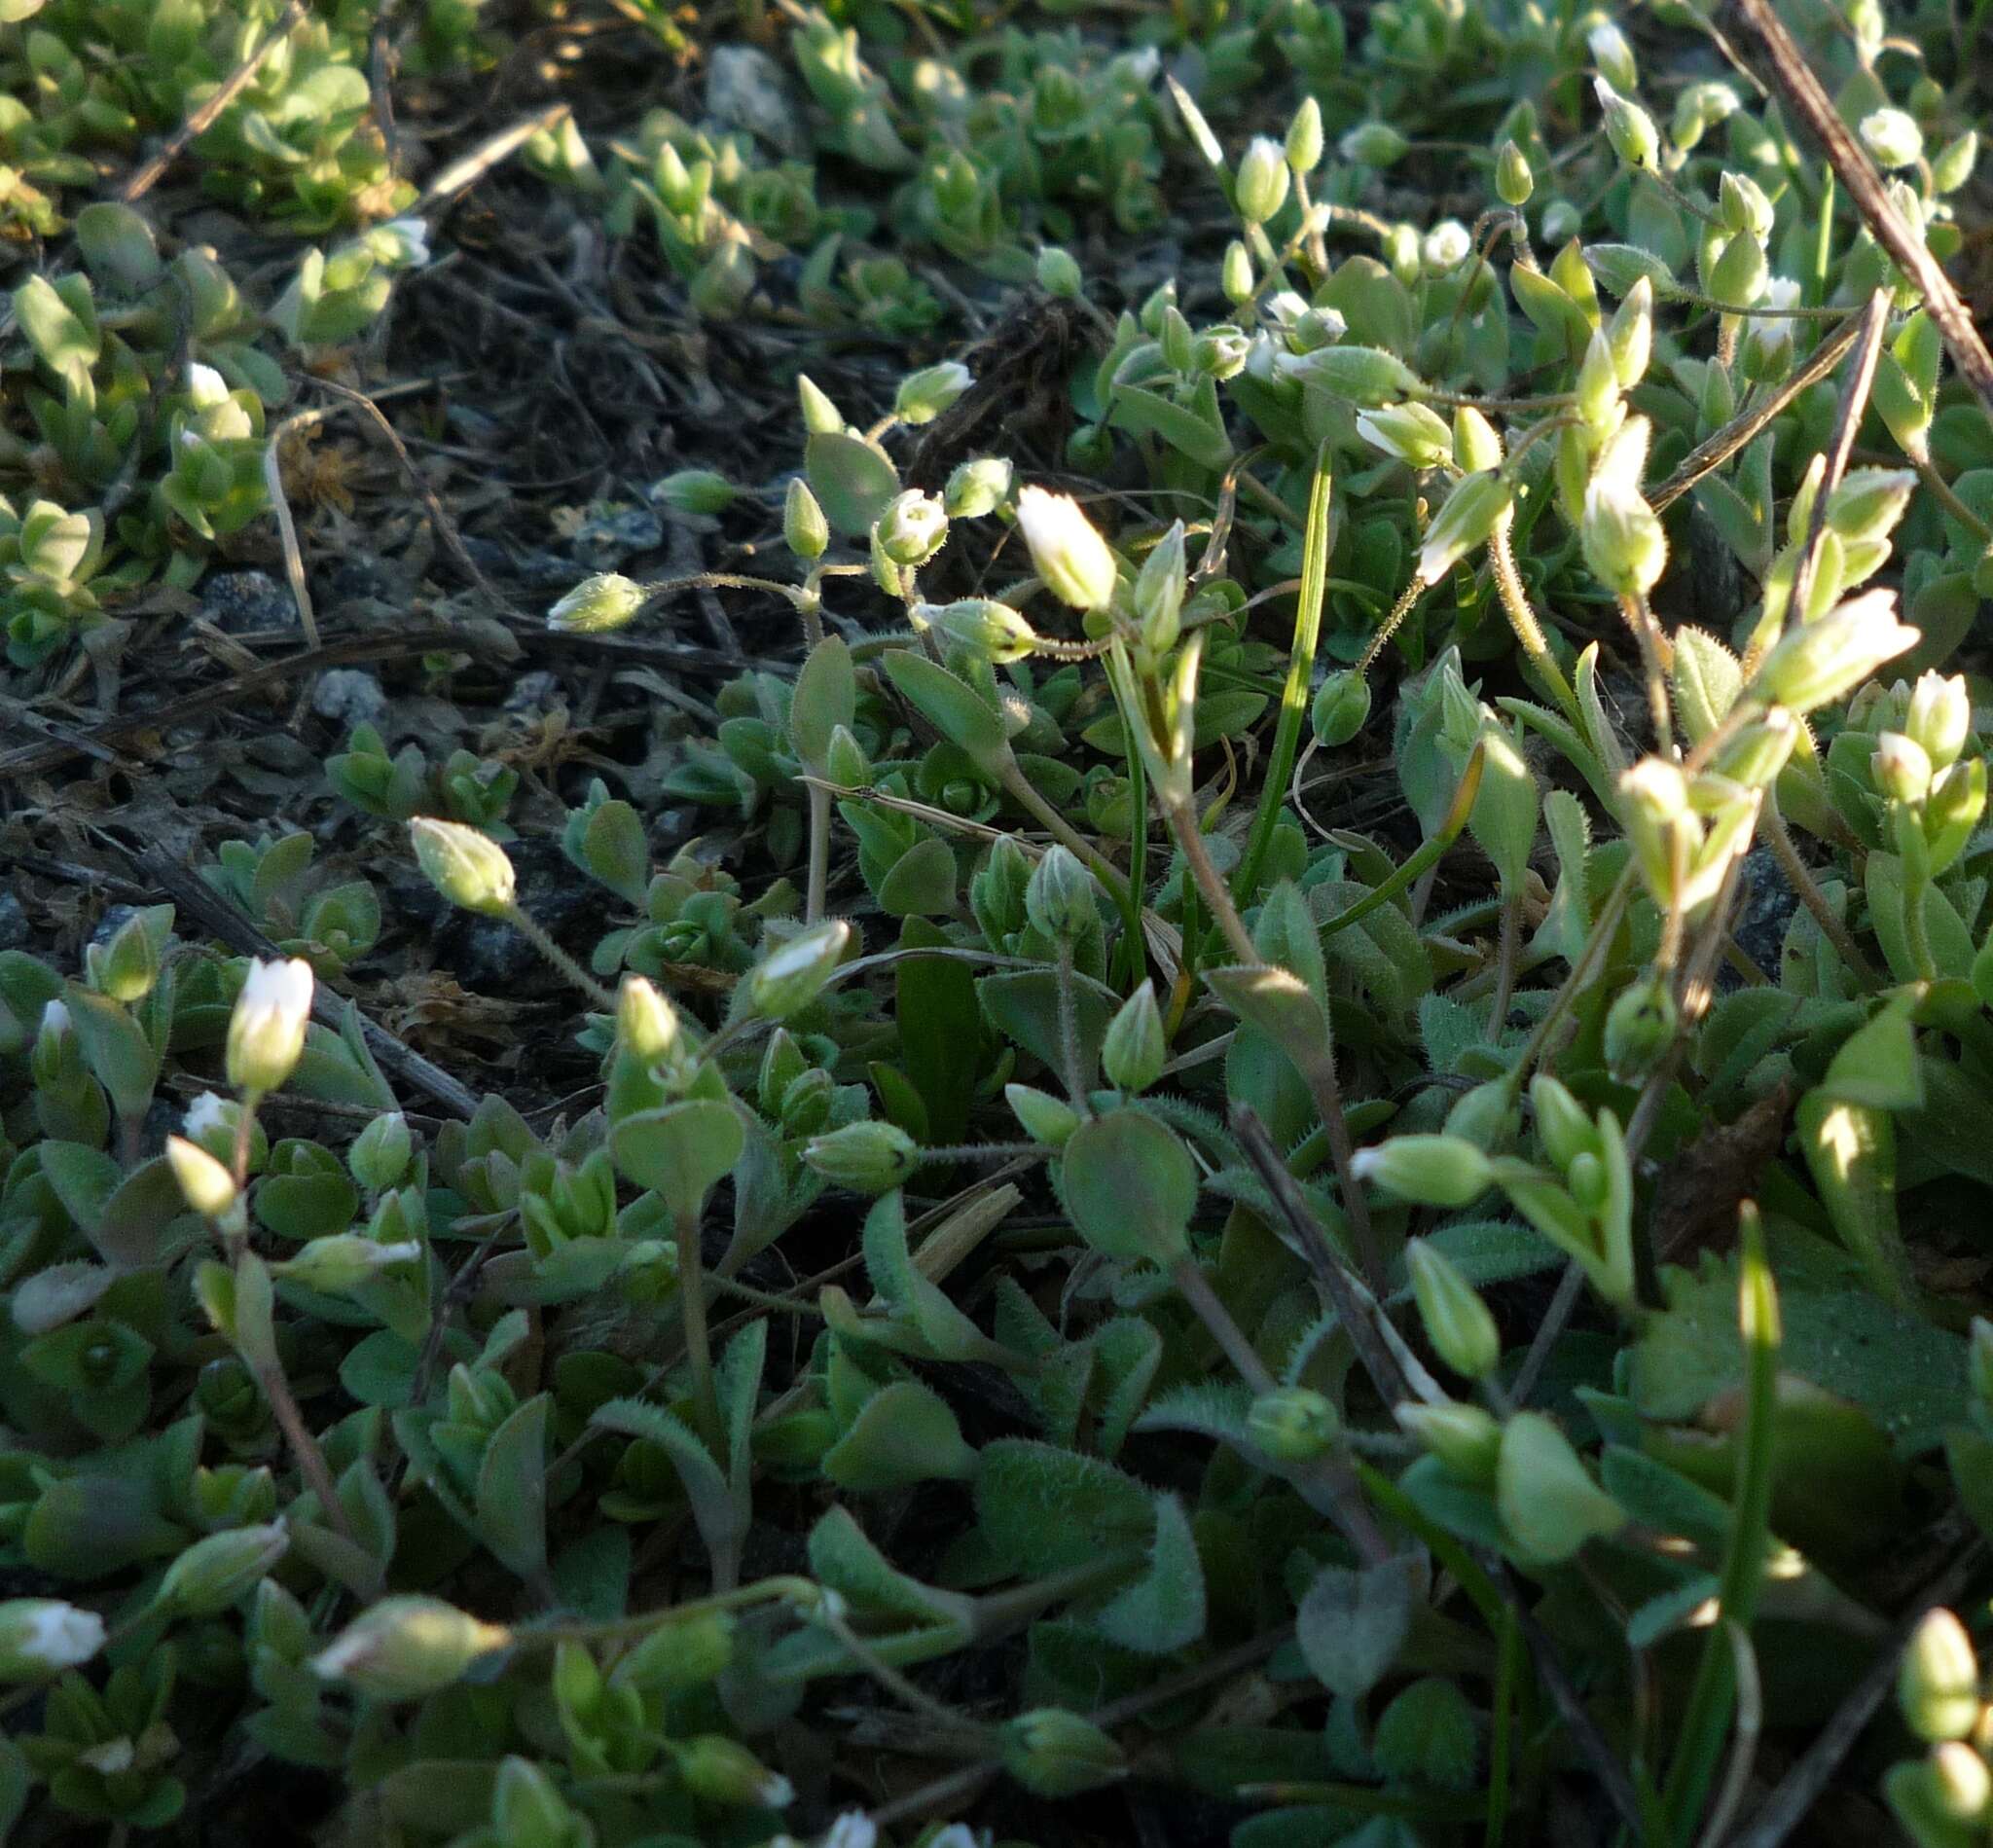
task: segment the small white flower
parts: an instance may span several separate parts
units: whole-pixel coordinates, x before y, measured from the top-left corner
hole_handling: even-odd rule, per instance
[[[1872,112],[1860,122],[1859,130],[1862,141],[1879,164],[1886,169],[1912,167],[1922,158],[1924,137],[1916,121],[1903,110],[1886,107]]]
[[[877,1841],[877,1828],[864,1812],[855,1810],[840,1814],[823,1839],[822,1848],[874,1848]]]
[[[39,1034],[60,1039],[71,1032],[71,1015],[66,1005],[61,999],[51,999],[45,1006],[39,1026]]]
[[[91,1659],[105,1643],[104,1621],[97,1613],[57,1599],[24,1598],[0,1602],[0,1681],[35,1680],[50,1671],[67,1669]]]
[[[225,1101],[212,1090],[201,1093],[188,1107],[183,1118],[184,1133],[189,1140],[199,1141],[211,1132],[228,1129],[233,1125]]]
[[[374,234],[377,252],[383,260],[405,268],[418,268],[430,263],[431,257],[427,225],[420,217],[405,216],[388,221],[377,228]]]
[[[1037,574],[1058,598],[1078,610],[1105,608],[1113,596],[1117,572],[1111,550],[1073,498],[1028,485],[1018,498],[1018,522]]]
[[[129,1770],[136,1760],[136,1748],[129,1736],[121,1736],[79,1754],[79,1762],[106,1777],[115,1776]]]
[[[1422,243],[1422,257],[1425,268],[1431,273],[1435,275],[1447,273],[1465,261],[1472,249],[1471,236],[1467,227],[1456,220],[1446,220],[1429,230]]]
[[[279,1087],[289,1076],[302,1053],[312,1000],[313,979],[310,965],[299,958],[281,961],[254,961],[233,1011],[227,1036],[226,1066],[232,1085],[263,1096]]]
[[[188,395],[199,409],[207,409],[226,402],[229,396],[229,388],[221,374],[213,368],[201,362],[196,361],[189,364],[187,376]]]

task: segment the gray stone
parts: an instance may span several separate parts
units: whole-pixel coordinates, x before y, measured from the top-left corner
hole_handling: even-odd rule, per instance
[[[312,711],[347,730],[362,724],[379,726],[388,713],[388,699],[376,675],[358,669],[334,669],[321,674],[312,692]]]
[[[743,129],[786,156],[800,156],[806,149],[804,127],[780,66],[769,54],[753,47],[734,45],[712,49],[708,58],[706,104],[708,115],[723,127]]]
[[[230,634],[295,628],[299,620],[296,604],[288,589],[263,570],[250,569],[210,574],[203,583],[199,617]]]
[[[24,908],[13,891],[0,891],[0,951],[23,948],[29,940],[29,926]]]
[[[556,707],[567,705],[564,687],[559,675],[550,670],[537,670],[520,675],[503,703],[503,711],[516,716],[535,716]]]

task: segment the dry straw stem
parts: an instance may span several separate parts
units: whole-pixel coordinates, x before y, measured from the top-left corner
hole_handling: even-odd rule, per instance
[[[1844,123],[1800,50],[1766,0],[1730,0],[1730,7],[1756,36],[1769,63],[1774,85],[1795,115],[1811,129],[1876,239],[1919,292],[1958,369],[1993,417],[1993,356],[1978,333],[1971,313],[1935,258],[1898,212],[1872,161]]]

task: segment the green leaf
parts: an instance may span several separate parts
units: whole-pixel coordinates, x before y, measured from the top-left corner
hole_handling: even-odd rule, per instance
[[[733,1102],[694,1097],[626,1117],[611,1132],[611,1147],[618,1170],[635,1185],[655,1189],[676,1219],[696,1218],[712,1187],[731,1171],[744,1149],[745,1133]]]
[[[1096,1618],[1102,1630],[1114,1644],[1141,1653],[1163,1655],[1191,1645],[1203,1636],[1206,1620],[1205,1578],[1189,1519],[1177,1496],[1165,1494],[1155,1500],[1155,1530],[1147,1572],[1107,1603]]]
[[[983,1446],[974,1489],[979,1531],[995,1559],[1011,1572],[1035,1575],[1097,1561],[1105,1554],[1129,1550],[1133,1566],[1151,1541],[1155,1522],[1150,1496],[1136,1480],[1105,1462],[1033,1440],[1005,1438]]]
[[[1109,420],[1114,427],[1139,435],[1154,435],[1190,460],[1207,469],[1222,470],[1230,463],[1234,449],[1222,425],[1214,425],[1191,409],[1137,384],[1115,387]]]
[[[877,448],[847,432],[821,431],[813,433],[806,443],[805,463],[809,484],[832,527],[845,538],[864,538],[900,489],[900,476],[890,460]]]
[[[1430,1676],[1413,1684],[1395,1698],[1378,1721],[1372,1748],[1377,1768],[1388,1780],[1464,1792],[1473,1786],[1476,1761],[1476,1737],[1473,1714],[1454,1682]]]
[[[1187,1229],[1197,1204],[1200,1171],[1185,1144],[1160,1122],[1132,1106],[1084,1121],[1066,1142],[1058,1169],[1060,1189],[1075,1230],[1095,1250],[1114,1258],[1148,1261],[1166,1269],[1188,1253]]]
[[[1046,1067],[1057,1071],[1063,1064],[1059,1039],[1058,975],[1050,968],[999,972],[975,981],[978,1006],[994,1028]],[[1077,1035],[1082,1068],[1097,1070],[1105,1035],[1121,1000],[1110,989],[1089,977],[1075,974],[1073,980]]]
[[[827,776],[826,759],[831,738],[838,727],[852,728],[855,709],[855,683],[850,648],[841,636],[826,634],[813,648],[798,672],[791,697],[789,718],[790,743],[806,771],[820,778]]]
[[[1296,1641],[1311,1672],[1333,1693],[1356,1700],[1365,1694],[1393,1668],[1409,1631],[1414,1606],[1415,1559],[1402,1555],[1359,1571],[1336,1565],[1324,1566],[1316,1576],[1300,1605],[1296,1620]]]
[[[848,1432],[822,1459],[823,1472],[835,1484],[852,1492],[882,1492],[935,1478],[966,1479],[975,1472],[975,1453],[962,1439],[954,1412],[936,1393],[917,1381],[903,1380],[886,1386],[866,1402]]]
[[[481,1460],[476,1487],[478,1533],[494,1555],[512,1572],[529,1580],[546,1570],[546,1434],[552,1395],[542,1393],[520,1406],[493,1433]]]
[[[926,657],[902,648],[886,652],[879,661],[899,692],[944,739],[960,748],[987,778],[998,779],[1010,761],[1010,748],[1001,720],[969,684]]]

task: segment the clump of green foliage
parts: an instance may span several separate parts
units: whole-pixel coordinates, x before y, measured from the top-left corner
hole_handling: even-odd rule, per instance
[[[1726,69],[1708,20],[1670,7],[1642,38],[1681,58],[1663,85],[1611,17],[1426,0],[1372,8],[1360,46],[1342,14],[1297,1],[910,34],[885,12],[798,13],[772,23],[810,101],[808,153],[657,112],[599,163],[580,131],[548,129],[532,152],[614,230],[654,235],[692,312],[718,318],[767,301],[761,266],[807,247],[795,301],[818,324],[911,335],[941,324],[924,272],[1031,282],[1093,331],[1063,379],[1071,417],[1058,482],[1021,452],[951,454],[931,478],[915,458],[980,384],[970,364],[911,369],[887,406],[840,406],[806,374],[776,575],[704,580],[794,621],[795,672],[756,670],[726,687],[667,779],[672,799],[724,816],[747,851],[655,861],[648,819],[604,775],[558,836],[608,926],[578,961],[521,905],[512,778],[357,729],[330,784],[455,906],[524,932],[578,996],[599,1095],[574,1114],[534,1121],[488,1095],[463,1120],[412,1122],[356,1008],[327,990],[381,932],[367,883],[314,881],[301,832],[231,844],[207,882],[281,947],[246,961],[150,907],[68,969],[0,952],[0,1821],[27,1842],[199,1829],[199,1792],[240,1754],[339,1775],[358,1828],[455,1848],[965,1847],[991,1779],[1036,1805],[1040,1841],[1126,1835],[1100,1793],[1159,1779],[1231,1803],[1233,1845],[1540,1840],[1580,1779],[1630,1833],[1672,1844],[1721,1839],[1760,1795],[1757,1743],[1804,1743],[1903,1614],[1893,1568],[1954,1510],[1993,1534],[1993,1326],[1935,1260],[1980,1250],[1993,1170],[1993,918],[1980,601],[1993,593],[1993,442],[1937,320],[1774,106]],[[16,667],[31,669],[99,619],[100,600],[155,572],[190,583],[210,544],[262,513],[265,415],[284,394],[267,337],[348,341],[378,310],[420,230],[380,225],[320,254],[260,319],[197,250],[163,259],[126,206],[77,212],[81,271],[30,277],[15,314],[37,435],[0,459],[68,496],[10,515],[8,607]],[[1933,49],[1905,75],[1878,5],[1810,36],[1898,210],[1941,259],[1961,247],[1978,105],[1924,13],[1898,29]],[[1986,1838],[1993,1751],[1974,1642],[1948,1612],[1917,1624],[1886,1797],[1920,1848]],[[275,208],[315,235],[380,183],[328,78],[283,145],[306,156]],[[893,1710],[875,1731],[936,1786],[871,1811],[813,1748],[857,1702]],[[1089,239],[1209,231],[1179,274],[1113,312]],[[549,620],[582,639],[634,624],[684,583],[593,576]],[[239,124],[214,182],[256,203],[295,165]],[[1777,877],[1795,906],[1771,958],[1733,934],[1748,884]],[[1337,775],[1388,764],[1390,814],[1365,830],[1329,812]],[[783,1240],[840,1227],[840,1263],[784,1284]],[[355,72],[363,19],[309,34],[310,71]],[[698,515],[732,506],[726,482],[685,471],[668,485]],[[839,202],[841,168],[889,177],[886,207]]]

